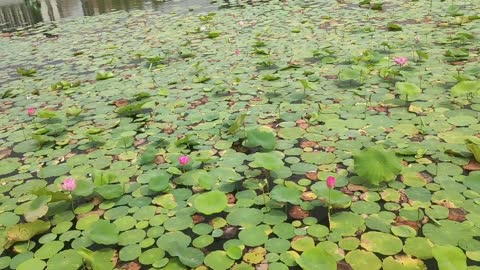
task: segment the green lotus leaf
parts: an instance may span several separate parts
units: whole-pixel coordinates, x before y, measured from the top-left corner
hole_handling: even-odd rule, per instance
[[[190,247],[186,247],[188,248],[183,249],[179,256],[180,261],[185,265],[189,267],[194,268],[200,266],[204,262],[205,256],[203,252],[199,249]]]
[[[422,260],[412,258],[408,256],[399,256],[395,258],[391,257],[387,257],[387,258],[383,260],[383,269],[386,270],[427,270],[427,267]]]
[[[368,232],[361,235],[361,246],[367,250],[370,251],[385,255],[392,255],[396,254],[402,250],[403,244],[401,240],[397,237],[390,234],[385,233],[381,232]]]
[[[341,235],[348,236],[355,235],[356,232],[364,227],[364,223],[365,221],[363,217],[354,213],[350,212],[339,212],[331,215],[330,227],[332,231]]]
[[[159,237],[159,238],[156,243],[158,247],[166,251],[172,256],[179,256],[183,250],[189,246],[191,242],[191,238],[187,235],[179,231],[175,231],[173,232],[168,232]]]
[[[477,162],[480,162],[480,138],[479,138],[475,136],[470,136],[465,139],[466,146],[468,150],[472,153],[474,157]]]
[[[459,248],[454,246],[448,245],[442,246],[434,246],[432,249],[432,253],[437,262],[439,270],[467,270],[467,260],[466,256],[463,251]]]
[[[347,261],[353,269],[354,270],[376,270],[381,269],[382,265],[382,263],[380,259],[372,252],[367,251],[363,250],[354,250],[350,252],[345,256],[346,263]]]
[[[27,222],[32,222],[44,216],[48,211],[48,205],[47,205],[51,200],[52,196],[47,196],[43,195],[45,196],[40,196],[30,202],[28,207],[25,211],[24,213],[25,219]]]
[[[329,203],[332,207],[337,208],[349,208],[352,202],[351,197],[340,191],[335,189],[329,189],[326,184],[325,182],[317,182],[311,186],[311,190],[321,199],[319,200],[324,200],[327,204]]]
[[[229,212],[226,218],[226,220],[230,225],[237,226],[247,227],[251,226],[255,226],[261,223],[264,219],[264,215],[262,211],[258,209],[252,208],[236,208]]]
[[[64,243],[59,241],[54,241],[43,244],[35,253],[35,258],[40,259],[46,259],[50,258],[59,252],[64,248]]]
[[[148,184],[149,189],[156,192],[163,191],[169,187],[169,186],[171,175],[166,172],[161,172],[151,178]]]
[[[227,206],[228,200],[226,194],[220,191],[216,190],[215,191],[211,191],[200,194],[195,197],[193,201],[194,208],[199,212],[204,214],[209,215],[222,212]]]
[[[211,252],[205,257],[204,261],[205,265],[215,270],[225,270],[230,269],[234,262],[234,260],[228,257],[227,253],[223,251],[218,250],[216,251]]]
[[[241,241],[247,246],[253,247],[263,245],[268,239],[268,235],[263,226],[256,226],[252,227],[249,227],[242,230],[240,232],[238,236]]]
[[[299,251],[305,251],[314,247],[315,245],[313,238],[312,238],[308,236],[299,236],[292,240],[291,245],[294,250]]]
[[[385,150],[380,146],[374,146],[376,147],[371,147],[364,150],[355,155],[354,156],[354,168],[357,174],[364,179],[373,184],[376,185],[383,181],[393,181],[397,175],[401,172],[402,168],[401,165],[400,160],[396,157],[394,152]]]
[[[298,205],[301,203],[301,199],[300,199],[302,192],[299,190],[295,188],[291,187],[287,187],[279,185],[277,185],[271,190],[270,195],[271,198],[279,202],[287,202],[293,204]]]
[[[43,261],[37,258],[31,258],[19,264],[16,268],[16,270],[42,270],[46,267],[46,263]]]
[[[76,270],[80,268],[83,264],[83,262],[82,257],[75,251],[70,249],[68,250],[64,250],[55,255],[48,260],[47,265],[47,269],[58,270]]]
[[[251,163],[252,167],[259,167],[264,168],[271,171],[279,169],[284,165],[282,159],[277,152],[269,152],[267,153],[257,153],[253,154],[254,161]]]
[[[406,98],[404,99],[408,101],[409,97],[415,96],[421,93],[422,90],[416,85],[412,83],[404,82],[397,82],[395,85],[398,91],[401,95],[405,95]]]
[[[480,80],[476,80],[478,81],[461,81],[451,88],[451,94],[454,96],[464,96],[470,94],[479,94],[480,92]]]
[[[331,255],[321,247],[314,247],[303,252],[300,257],[296,258],[296,261],[301,268],[305,270],[316,270],[320,269],[325,270],[336,270],[337,266],[336,262],[333,256]]]
[[[107,184],[109,185],[104,185],[95,187],[95,191],[101,196],[105,199],[110,199],[117,198],[123,195],[124,193],[124,188],[122,184]]]
[[[140,256],[141,252],[141,248],[140,246],[136,244],[131,244],[133,245],[127,245],[120,249],[119,254],[119,259],[122,261],[131,261],[136,259]]]
[[[14,244],[18,242],[24,241],[28,241],[35,236],[44,233],[50,229],[50,222],[38,220],[30,223],[24,223],[16,224],[11,227],[7,230],[7,241],[4,246],[6,249],[10,247]]]
[[[464,239],[468,239],[472,237],[475,233],[472,224],[458,222],[450,220],[439,220],[438,224],[434,224],[428,223],[424,225],[422,229],[424,236],[437,245],[450,245],[457,246],[460,240]]]
[[[114,267],[114,258],[115,252],[111,249],[103,249],[95,251],[90,250],[85,248],[80,248],[77,252],[81,255],[86,264],[94,270],[112,270]]]
[[[431,241],[426,238],[420,237],[412,237],[414,238],[410,238],[406,239],[405,244],[403,249],[406,254],[422,259],[427,259],[432,258],[432,248],[434,245]]]
[[[87,232],[88,237],[93,241],[99,244],[109,245],[118,243],[119,237],[119,232],[117,227],[113,224],[108,221],[104,220],[98,220],[92,224]]]
[[[249,129],[247,132],[247,140],[246,142],[248,147],[254,147],[261,146],[264,150],[268,150],[269,151],[274,149],[276,145],[276,137],[274,132],[269,128],[264,126],[261,126],[253,129]]]
[[[13,172],[19,167],[22,165],[18,158],[8,158],[0,160],[0,176],[8,174]]]

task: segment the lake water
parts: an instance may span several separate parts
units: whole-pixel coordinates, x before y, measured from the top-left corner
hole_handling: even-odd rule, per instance
[[[105,13],[122,10],[126,11],[142,9],[149,10],[156,10],[160,12],[186,12],[193,9],[195,11],[203,11],[214,10],[221,6],[234,6],[239,4],[236,0],[232,1],[224,1],[216,3],[209,0],[178,0],[174,1],[166,0],[0,0],[0,31],[9,31],[21,27],[31,26],[43,22],[48,22],[57,21],[66,18],[85,16],[92,16]]]

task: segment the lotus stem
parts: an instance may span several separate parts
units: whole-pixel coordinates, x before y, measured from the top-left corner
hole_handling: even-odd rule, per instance
[[[331,231],[331,189],[329,189],[328,196],[328,210],[327,212],[328,216],[329,228]]]

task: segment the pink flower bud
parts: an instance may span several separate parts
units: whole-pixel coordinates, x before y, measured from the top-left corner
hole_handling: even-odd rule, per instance
[[[408,64],[408,58],[406,57],[397,57],[392,60],[396,63],[394,64],[396,64],[400,66],[404,66]]]
[[[328,176],[326,182],[327,187],[330,189],[334,188],[336,183],[336,178],[332,176]]]
[[[76,180],[74,178],[70,177],[67,177],[63,182],[61,186],[63,190],[71,192],[75,190],[77,186]]]
[[[184,166],[188,164],[190,160],[189,156],[183,155],[179,157],[178,160],[180,165]]]
[[[27,113],[30,117],[31,116],[35,115],[36,109],[32,107],[31,107],[27,109]]]
[[[240,50],[238,49],[235,50],[235,55],[239,55],[240,54]]]

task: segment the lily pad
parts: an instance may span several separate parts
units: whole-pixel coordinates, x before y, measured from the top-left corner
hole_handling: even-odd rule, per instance
[[[303,252],[301,256],[296,259],[296,261],[302,269],[309,270],[322,269],[329,270],[333,270],[337,269],[337,265],[335,259],[327,252],[323,248],[319,247],[315,247]]]
[[[113,224],[105,220],[99,220],[94,223],[93,223],[88,231],[88,237],[93,241],[99,244],[101,244],[108,245],[117,243],[119,239],[119,232],[116,226]]]
[[[201,213],[208,215],[221,212],[227,207],[227,197],[224,192],[218,191],[208,191],[210,192],[203,193],[195,197],[193,201],[194,207]]]
[[[402,241],[398,238],[392,235],[386,233],[380,232],[369,232],[362,234],[361,241],[361,246],[367,250],[378,253],[384,255],[392,255],[396,254],[402,250],[403,246]]]

